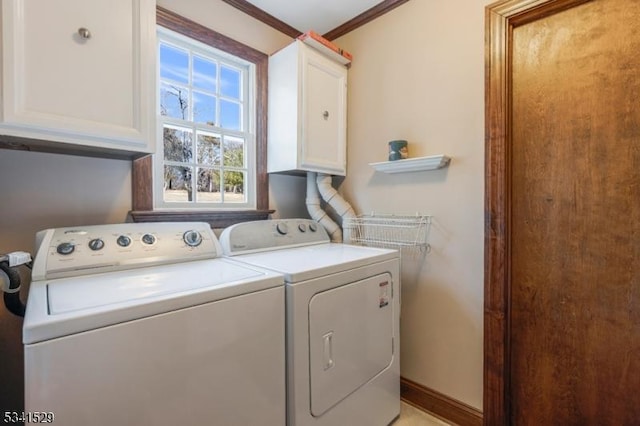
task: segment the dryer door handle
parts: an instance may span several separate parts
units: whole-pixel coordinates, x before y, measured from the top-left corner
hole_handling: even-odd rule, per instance
[[[333,342],[332,344],[333,330],[332,332],[327,333],[322,337],[323,341],[323,357],[324,371],[328,370],[334,366],[333,353]]]

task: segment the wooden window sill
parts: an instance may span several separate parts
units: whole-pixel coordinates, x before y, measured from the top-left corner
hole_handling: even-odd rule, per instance
[[[157,211],[141,210],[136,210],[128,212],[134,222],[208,222],[213,229],[225,228],[237,223],[260,220],[266,220],[276,210],[244,210],[222,211],[204,211],[166,210]]]

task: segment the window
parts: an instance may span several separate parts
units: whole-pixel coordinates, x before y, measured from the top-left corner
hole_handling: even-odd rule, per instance
[[[158,34],[159,90],[158,96],[160,141],[157,151],[155,168],[156,186],[156,206],[165,208],[175,206],[184,208],[199,206],[222,208],[255,208],[255,107],[255,66],[246,61],[161,27]]]
[[[133,209],[130,214],[135,222],[189,220],[205,221],[218,228],[242,221],[264,219],[273,211],[268,209],[268,177],[266,171],[267,55],[158,6],[157,17],[159,32],[158,60],[179,65],[179,72],[168,68],[159,72],[159,102],[163,102],[158,128],[159,148],[156,155],[141,158],[133,161]]]

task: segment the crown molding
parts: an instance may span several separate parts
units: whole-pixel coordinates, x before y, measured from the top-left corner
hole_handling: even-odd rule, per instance
[[[281,32],[293,38],[297,38],[302,32],[280,20],[245,0],[221,0],[224,2],[252,17]]]
[[[384,0],[359,15],[335,28],[322,36],[331,41],[354,30],[405,3],[410,0]],[[293,38],[297,38],[302,32],[278,19],[250,3],[246,0],[221,0],[252,17]]]
[[[331,41],[336,39],[352,31],[377,18],[389,12],[399,6],[410,0],[385,0],[383,1],[343,24],[324,34],[323,37]]]

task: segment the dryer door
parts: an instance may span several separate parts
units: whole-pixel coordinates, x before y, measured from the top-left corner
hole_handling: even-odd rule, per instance
[[[391,365],[393,357],[393,321],[392,284],[390,274],[386,273],[319,293],[313,296],[309,304],[309,328],[311,411],[312,415],[318,417]]]

